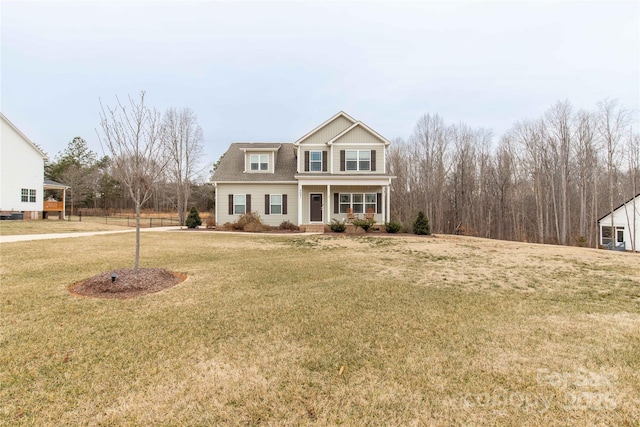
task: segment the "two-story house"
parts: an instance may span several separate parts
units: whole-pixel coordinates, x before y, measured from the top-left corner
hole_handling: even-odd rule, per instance
[[[391,176],[386,171],[386,150],[390,142],[372,129],[343,112],[335,115],[293,143],[233,143],[222,157],[213,177],[216,193],[216,224],[236,221],[241,214],[256,211],[265,224],[277,226],[285,220],[301,226],[329,224],[332,219],[346,220],[348,215],[362,218],[366,215],[371,216],[379,223],[389,221]]]

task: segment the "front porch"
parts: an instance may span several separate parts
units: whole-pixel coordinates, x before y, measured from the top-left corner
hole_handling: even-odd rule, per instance
[[[298,185],[298,224],[308,226],[329,224],[333,219],[340,221],[349,222],[358,219],[372,218],[379,225],[390,221],[390,179],[386,177],[377,177],[369,180],[360,179],[356,180],[340,179],[330,183],[325,180],[313,180],[309,179],[301,180]]]

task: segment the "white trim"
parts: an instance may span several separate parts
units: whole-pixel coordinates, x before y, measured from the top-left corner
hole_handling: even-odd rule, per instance
[[[281,193],[279,194],[275,193],[273,194],[269,193],[269,216],[274,215],[285,215],[282,213],[283,209],[283,194]],[[279,203],[280,209],[280,213],[273,214],[272,210],[272,206],[273,206],[272,200],[273,196],[280,196],[280,205]]]
[[[302,183],[298,181],[298,210],[297,214],[298,218],[298,225],[302,225],[303,202],[303,196]]]
[[[263,185],[284,184],[296,184],[300,181],[297,180],[293,181],[269,181],[265,180],[263,181],[212,181],[213,185],[222,184],[234,184],[257,185]]]

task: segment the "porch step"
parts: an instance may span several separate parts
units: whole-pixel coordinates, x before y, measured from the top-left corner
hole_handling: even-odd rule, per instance
[[[299,226],[304,232],[323,233],[324,233],[324,229],[325,225],[323,224],[307,224]]]

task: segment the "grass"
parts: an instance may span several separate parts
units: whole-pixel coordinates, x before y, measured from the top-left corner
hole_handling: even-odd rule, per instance
[[[188,273],[188,281],[168,290],[129,301],[77,298],[67,292],[68,285],[104,271],[130,266],[133,254],[133,235],[113,235],[64,240],[15,243],[2,245],[1,282],[2,332],[0,340],[0,424],[5,425],[313,425],[638,425],[640,418],[640,266],[638,255],[585,249],[504,242],[461,237],[281,236],[183,232],[146,233],[143,237],[141,265]]]
[[[135,216],[132,214],[128,216],[111,216],[107,218],[103,217],[84,216],[80,218],[77,216],[70,216],[70,220],[61,221],[56,219],[42,220],[14,221],[0,221],[0,235],[4,236],[11,235],[18,235],[60,233],[80,232],[89,231],[104,231],[130,229],[135,227]],[[162,226],[179,226],[178,216],[168,216],[167,214],[166,218],[153,217],[145,216],[141,217],[141,228],[157,227]]]
[[[74,216],[74,221],[44,220],[14,221],[0,221],[0,235],[4,236],[13,235],[43,234],[56,233],[64,233],[94,231],[100,231],[121,230],[127,226],[120,221],[111,221],[105,224],[104,218],[93,218],[89,217],[85,218],[80,222]]]

